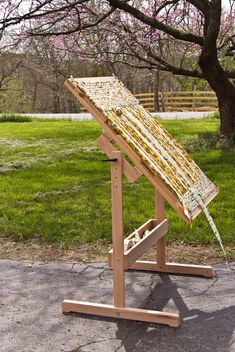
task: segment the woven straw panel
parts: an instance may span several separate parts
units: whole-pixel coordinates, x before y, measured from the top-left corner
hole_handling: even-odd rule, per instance
[[[193,211],[198,205],[190,189],[195,189],[204,200],[210,192],[216,188],[184,149],[174,139],[160,123],[156,118],[155,118],[140,105],[138,101],[117,78],[113,77],[101,78],[100,80],[78,79],[74,81],[83,92],[104,115],[108,123],[116,133],[120,134],[123,138],[140,157],[143,163],[156,175],[162,179],[176,196],[184,208],[186,215],[190,218]]]

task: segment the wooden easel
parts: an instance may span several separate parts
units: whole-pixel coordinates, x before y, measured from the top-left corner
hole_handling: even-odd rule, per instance
[[[185,221],[188,221],[183,212],[182,207],[161,181],[155,176],[141,163],[140,159],[124,140],[112,130],[110,126],[106,123],[103,115],[79,89],[69,79],[64,83],[82,103],[96,118],[104,130],[103,134],[98,138],[97,143],[107,156],[111,164],[112,211],[112,235],[113,249],[109,251],[108,258],[109,265],[113,270],[113,284],[114,300],[113,305],[109,305],[96,303],[68,300],[63,301],[62,306],[62,312],[75,312],[96,315],[165,324],[174,327],[178,327],[180,323],[180,314],[136,308],[126,307],[125,302],[125,270],[131,269],[178,274],[197,275],[207,277],[213,277],[213,272],[211,266],[190,265],[171,263],[167,263],[165,259],[165,236],[168,230],[168,222],[165,218],[165,199],[178,211]],[[150,219],[136,230],[141,235],[147,230],[149,230],[148,234],[132,247],[124,253],[123,216],[123,176],[126,176],[129,182],[135,182],[143,173],[151,182],[155,189],[155,219]],[[147,250],[155,245],[157,246],[156,253],[156,262],[138,260]],[[116,141],[122,149],[129,156],[136,166],[131,166],[124,156],[122,152],[115,149],[114,144]],[[206,204],[218,194],[214,192],[207,197]],[[200,209],[195,209],[195,217],[200,213]]]

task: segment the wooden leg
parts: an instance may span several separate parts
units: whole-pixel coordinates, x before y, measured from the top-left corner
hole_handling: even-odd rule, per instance
[[[165,267],[165,262],[166,264],[165,259],[165,236],[163,237],[158,241],[157,246],[157,260],[158,266],[162,269],[166,268]]]
[[[112,230],[113,252],[113,273],[114,295],[114,306],[120,308],[125,307],[125,282],[124,259],[124,251],[123,228],[123,175],[122,154],[118,151],[114,151],[112,154],[112,159],[116,159],[118,160],[111,163],[112,194]]]
[[[156,220],[160,222],[164,220],[165,218],[165,201],[162,195],[155,189],[155,208]],[[157,260],[158,266],[162,269],[164,269],[166,260],[165,257],[165,237],[163,237],[158,241],[157,246],[156,252],[157,256]]]
[[[128,307],[124,308],[120,308],[109,305],[79,301],[75,301],[65,300],[62,305],[62,313],[71,312],[75,312],[101,316],[117,318],[142,321],[153,323],[163,324],[167,325],[171,327],[178,327],[180,324],[180,315],[176,313],[172,313],[141,309]]]
[[[207,266],[193,265],[187,264],[169,263],[165,263],[165,267],[161,268],[158,264],[158,262],[150,261],[137,261],[132,265],[131,265],[130,269],[149,271],[159,272],[163,272],[171,274],[190,275],[203,276],[208,278],[213,277],[213,270],[211,266]]]

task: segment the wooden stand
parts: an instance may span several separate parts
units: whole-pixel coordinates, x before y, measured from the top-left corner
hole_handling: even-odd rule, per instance
[[[131,166],[123,156],[121,152],[116,150],[113,145],[112,140],[105,132],[96,142],[104,151],[110,159],[111,165],[112,197],[112,233],[113,249],[109,251],[109,264],[113,269],[113,281],[114,301],[113,305],[108,305],[86,302],[67,300],[62,302],[62,312],[76,312],[111,317],[143,321],[147,322],[165,324],[174,327],[178,327],[180,323],[180,318],[179,314],[135,308],[125,307],[125,270],[130,269],[143,270],[179,274],[201,275],[207,277],[212,277],[213,274],[211,266],[205,266],[187,265],[171,263],[166,263],[165,258],[165,238],[168,228],[168,222],[165,218],[165,202],[163,197],[158,190],[155,191],[156,219],[151,219],[136,230],[141,236],[145,230],[149,230],[148,234],[132,247],[124,253],[123,222],[123,174],[127,177],[130,182],[134,182],[142,173],[135,167]],[[137,261],[150,247],[157,245],[156,262],[142,261]]]

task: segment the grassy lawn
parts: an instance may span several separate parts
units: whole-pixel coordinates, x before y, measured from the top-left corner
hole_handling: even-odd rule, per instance
[[[111,214],[110,177],[109,164],[100,162],[104,157],[97,147],[95,141],[101,133],[100,127],[93,121],[86,122],[64,121],[34,121],[22,123],[0,123],[0,237],[18,240],[35,238],[42,242],[55,243],[64,247],[70,245],[88,242],[96,243],[102,241],[106,243],[111,242]],[[169,121],[164,123],[171,133],[188,148],[193,157],[208,176],[220,189],[220,194],[209,207],[225,243],[233,243],[235,236],[235,199],[234,195],[235,183],[235,150],[225,151],[214,144],[213,135],[218,132],[219,122],[215,119],[205,119],[203,120]],[[153,187],[142,177],[134,184],[130,184],[125,181],[124,192],[125,218],[125,233],[129,234],[135,228],[150,218],[154,216]],[[185,243],[207,244],[216,242],[205,218],[202,214],[198,217],[191,228],[168,206],[167,211],[170,222],[169,243],[176,239]]]

